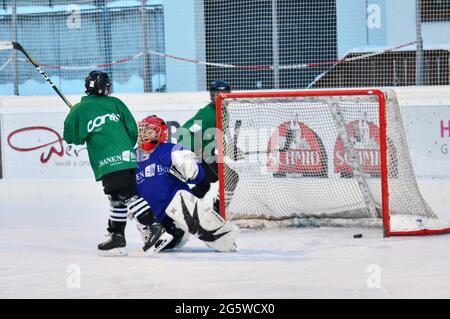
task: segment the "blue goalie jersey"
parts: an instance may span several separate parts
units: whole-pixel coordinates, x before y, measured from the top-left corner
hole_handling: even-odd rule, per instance
[[[165,211],[175,194],[180,190],[191,191],[187,183],[181,181],[170,173],[170,168],[172,165],[171,155],[173,151],[181,150],[185,149],[182,146],[170,143],[163,143],[158,146],[153,153],[149,154],[137,151],[138,167],[136,171],[136,178],[138,191],[139,195],[147,201],[152,209],[158,221],[162,222],[166,216]],[[198,173],[195,179],[188,181],[191,184],[198,184],[204,179],[204,172],[202,166],[197,163],[198,169]]]

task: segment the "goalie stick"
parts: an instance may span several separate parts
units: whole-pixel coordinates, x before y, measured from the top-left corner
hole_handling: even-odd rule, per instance
[[[234,132],[233,141],[233,149],[234,159],[236,162],[237,158],[237,143],[240,131],[241,125],[242,125],[242,121],[240,120],[236,120]]]
[[[349,163],[350,165],[356,181],[357,181],[362,197],[365,203],[370,217],[374,218],[381,217],[381,210],[377,207],[374,199],[372,193],[371,193],[364,173],[357,162],[357,157],[352,143],[346,128],[346,123],[344,118],[343,113],[337,101],[333,101],[329,106],[333,117],[334,117],[336,125],[339,131],[341,138],[343,142],[345,151],[348,156]]]
[[[237,142],[239,137],[240,131],[240,129],[242,125],[242,120],[236,120],[234,128],[233,137],[234,138],[231,138],[231,134],[229,130],[227,128],[226,130],[226,134],[227,138],[230,142],[232,144],[233,160],[237,161],[238,159],[237,153],[238,149],[237,146]]]
[[[278,149],[274,149],[262,151],[261,150],[253,151],[248,151],[242,153],[245,155],[264,154],[270,154],[276,152],[284,152],[288,150],[294,140],[294,135],[291,129],[288,129],[286,133],[286,140],[282,148]]]
[[[25,55],[28,60],[52,87],[57,94],[62,98],[66,105],[70,108],[72,108],[72,105],[68,100],[58,88],[51,80],[47,74],[43,71],[39,65],[20,43],[16,42],[0,42],[0,50],[9,49],[13,49],[17,50],[21,52]]]

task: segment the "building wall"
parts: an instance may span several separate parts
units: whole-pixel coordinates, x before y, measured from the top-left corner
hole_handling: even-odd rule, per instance
[[[386,30],[387,36],[387,47],[393,47],[397,45],[407,43],[416,40],[416,19],[415,0],[397,0],[395,1],[387,1],[386,8],[386,20],[387,26]]]
[[[341,58],[347,55],[350,51],[372,51],[382,49],[390,48],[416,40],[416,0],[397,0],[393,1],[379,0],[336,0],[337,14],[338,56]],[[425,49],[430,48],[446,48],[450,47],[450,21],[446,22],[422,22],[422,33]],[[409,46],[410,50],[416,48],[413,46]]]
[[[172,55],[192,59],[197,59],[196,43],[198,42],[195,25],[195,0],[171,0],[164,2],[165,19],[166,53]],[[167,92],[186,92],[198,90],[197,77],[197,69],[196,64],[186,62],[173,59],[166,59],[166,68]]]

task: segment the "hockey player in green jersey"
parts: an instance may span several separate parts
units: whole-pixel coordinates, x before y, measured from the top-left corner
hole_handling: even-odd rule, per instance
[[[186,135],[180,135],[178,143],[192,150],[201,161],[202,166],[205,172],[205,177],[201,183],[193,187],[192,192],[197,198],[203,198],[210,189],[211,185],[218,181],[217,143],[216,102],[216,98],[219,93],[231,93],[231,87],[226,81],[220,80],[216,80],[211,83],[209,89],[211,102],[202,108],[190,119],[181,127],[190,134]],[[225,196],[225,207],[230,202],[239,178],[236,172],[229,167],[228,165],[224,164],[225,174],[230,182],[226,183]],[[214,203],[214,210],[219,212],[219,202],[217,198]],[[228,124],[224,116],[223,130],[227,129]]]
[[[136,219],[138,228],[144,241],[143,249],[148,256],[156,253],[169,243],[172,238],[157,221],[148,203],[138,195],[136,184],[135,170],[137,166],[136,156],[134,150],[138,134],[136,121],[127,107],[120,99],[109,96],[111,92],[111,82],[107,73],[99,71],[91,71],[85,81],[86,94],[70,111],[64,122],[64,140],[68,143],[79,145],[86,143],[90,162],[96,181],[102,181],[104,192],[108,197],[110,202],[110,216],[108,222],[108,239],[98,245],[99,254],[103,256],[118,255],[127,255],[125,235],[125,228],[128,216]]]

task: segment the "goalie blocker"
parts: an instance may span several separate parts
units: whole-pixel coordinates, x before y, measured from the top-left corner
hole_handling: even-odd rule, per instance
[[[180,228],[202,240],[209,247],[220,252],[224,252],[237,251],[237,246],[235,241],[240,231],[238,227],[230,222],[225,220],[209,206],[205,204],[199,199],[189,192],[184,190],[180,190],[175,195],[166,210],[166,214],[175,221]]]

